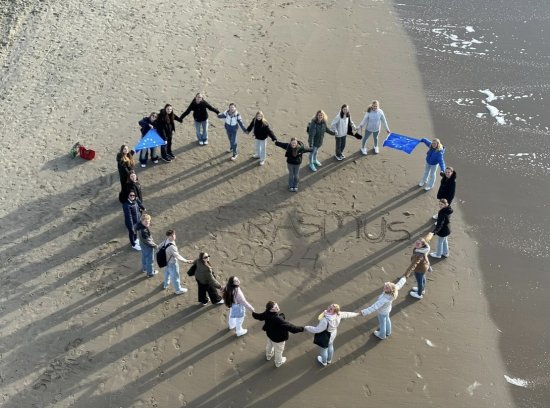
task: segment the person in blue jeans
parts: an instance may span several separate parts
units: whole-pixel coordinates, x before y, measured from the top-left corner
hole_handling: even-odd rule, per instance
[[[140,243],[138,237],[136,233],[136,227],[141,218],[141,214],[145,209],[145,208],[136,196],[136,192],[130,192],[126,200],[122,203],[122,207],[124,215],[125,226],[127,227],[129,235],[129,240],[131,245],[134,250],[141,251]]]
[[[188,264],[192,264],[194,262],[185,258],[179,254],[175,241],[176,241],[176,232],[170,229],[166,233],[166,239],[158,246],[162,247],[166,247],[166,254],[167,264],[164,275],[163,288],[167,289],[171,281],[174,288],[176,296],[185,293],[189,290],[181,286],[179,266],[178,261],[181,261]]]
[[[152,129],[154,128],[154,124],[158,117],[158,115],[156,112],[152,112],[149,116],[141,119],[138,123],[140,127],[142,138]],[[142,168],[146,167],[148,159],[149,153],[152,162],[156,164],[159,162],[159,158],[156,152],[156,146],[148,149],[143,149],[140,151],[139,158],[140,164]]]
[[[325,133],[335,136],[335,132],[330,129],[327,124],[327,116],[325,112],[319,109],[307,127],[308,137],[308,145],[311,150],[309,164],[310,171],[316,172],[318,167],[322,166],[322,164],[318,159],[318,150],[322,147]]]
[[[145,213],[141,218],[140,222],[136,225],[136,230],[138,234],[141,239],[141,255],[142,269],[146,274],[148,278],[152,277],[158,273],[158,271],[154,269],[154,251],[158,246],[154,241],[151,234],[149,228],[151,224],[151,216]]]
[[[320,353],[317,357],[317,361],[324,366],[331,363],[334,355],[334,348],[333,343],[337,333],[337,329],[342,319],[355,317],[360,315],[360,313],[354,312],[346,312],[340,311],[340,306],[337,304],[332,304],[318,316],[319,322],[317,326],[305,326],[304,330],[314,334],[324,332],[326,329],[330,334],[330,338],[328,348],[320,348]]]
[[[446,170],[444,158],[445,150],[439,139],[436,138],[431,141],[422,137],[421,141],[429,148],[426,157],[425,169],[421,180],[419,184],[420,187],[424,187],[427,192],[435,185],[438,164],[442,172]]]
[[[229,150],[232,154],[231,160],[233,161],[236,160],[238,154],[237,149],[237,133],[239,125],[244,132],[246,132],[246,129],[243,123],[242,118],[237,109],[235,103],[230,103],[227,110],[225,112],[218,114],[218,118],[225,119],[225,128],[229,141],[230,146]]]
[[[405,272],[404,277],[408,278],[413,271],[417,282],[417,286],[412,288],[410,295],[411,296],[417,299],[422,299],[425,293],[426,280],[425,276],[426,272],[431,271],[430,260],[429,262],[428,255],[430,251],[430,247],[428,243],[429,239],[420,238],[415,243],[411,257],[411,263]]]
[[[181,115],[179,119],[182,121],[192,110],[197,138],[199,145],[208,145],[208,110],[214,112],[217,116],[220,112],[206,101],[201,93],[197,93],[188,107]]]
[[[453,211],[446,199],[439,199],[439,206],[440,210],[438,211],[436,224],[434,229],[427,237],[428,242],[434,235],[438,236],[436,251],[429,254],[433,258],[449,257],[449,253],[448,238],[451,233],[450,224],[450,218]]]
[[[274,141],[275,145],[285,150],[285,156],[287,160],[287,165],[289,173],[289,177],[288,186],[290,192],[298,192],[299,175],[300,165],[301,167],[303,153],[311,152],[312,150],[305,147],[301,141],[299,141],[293,136],[288,143],[279,142],[276,138]]]
[[[379,329],[373,332],[375,336],[382,340],[391,335],[391,328],[392,330],[391,321],[389,315],[392,308],[392,302],[397,298],[399,289],[402,288],[406,281],[406,277],[402,276],[396,284],[389,282],[384,283],[382,294],[380,294],[375,303],[361,311],[362,316],[366,316],[378,310]]]
[[[387,134],[391,133],[390,132],[385,115],[382,109],[380,109],[380,104],[378,100],[374,100],[369,107],[368,107],[364,117],[359,126],[359,134],[365,127],[365,132],[361,142],[361,148],[360,150],[363,155],[368,155],[366,144],[371,134],[373,135],[374,143],[374,153],[379,154],[378,136],[383,122]]]

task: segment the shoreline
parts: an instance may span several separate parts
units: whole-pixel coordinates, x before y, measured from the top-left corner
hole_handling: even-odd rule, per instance
[[[136,141],[138,113],[174,99],[180,112],[196,87],[207,87],[207,99],[220,108],[225,104],[217,95],[232,95],[246,119],[263,109],[280,139],[304,134],[305,125],[323,100],[330,120],[351,90],[326,79],[344,77],[358,89],[369,89],[370,96],[356,95],[348,100],[355,123],[361,120],[361,108],[368,100],[380,98],[392,130],[415,129],[419,134],[433,134],[412,46],[387,5],[377,3],[339,10],[326,1],[325,7],[274,5],[268,10],[238,2],[225,15],[223,3],[214,1],[206,11],[191,2],[180,16],[174,13],[165,33],[153,28],[152,22],[131,30],[132,18],[146,3],[84,11],[74,24],[76,33],[46,24],[56,13],[70,13],[78,4],[53,4],[36,28],[36,50],[23,49],[20,70],[51,46],[48,28],[61,37],[72,36],[80,47],[59,46],[46,64],[31,73],[19,72],[23,82],[9,94],[15,107],[45,83],[29,117],[15,116],[30,129],[40,129],[30,147],[30,156],[43,167],[20,169],[14,159],[5,158],[7,179],[31,181],[9,201],[2,217],[7,228],[0,255],[13,264],[2,268],[2,334],[7,344],[2,357],[6,406],[29,406],[38,400],[58,407],[172,405],[205,406],[294,406],[298,403],[341,404],[351,407],[382,403],[390,393],[394,403],[477,406],[489,398],[495,406],[511,406],[493,346],[497,339],[492,324],[476,291],[478,262],[462,221],[455,223],[452,244],[453,257],[436,264],[425,300],[411,301],[404,288],[393,308],[394,336],[381,344],[372,337],[376,318],[343,323],[338,333],[335,365],[323,370],[314,364],[316,349],[308,335],[292,336],[286,347],[287,365],[276,370],[262,358],[265,337],[260,325],[247,316],[248,335],[236,340],[225,328],[226,309],[195,306],[195,283],[186,278],[189,293],[180,297],[158,290],[159,281],[142,279],[137,254],[128,249],[116,195],[117,181],[113,157],[123,134]],[[174,163],[138,171],[154,221],[153,234],[158,242],[167,226],[175,226],[181,253],[190,258],[205,248],[213,255],[223,280],[235,273],[241,275],[247,297],[259,311],[269,298],[276,297],[292,323],[308,325],[325,305],[338,300],[347,311],[372,303],[385,280],[394,279],[406,268],[413,238],[429,230],[433,196],[415,188],[425,153],[417,151],[409,158],[383,148],[382,154],[360,157],[355,142],[349,139],[348,156],[342,163],[332,159],[333,142],[327,137],[321,156],[324,167],[314,175],[303,165],[301,191],[295,196],[287,195],[283,152],[270,144],[265,168],[246,158],[253,143],[240,133],[241,161],[229,162],[222,125],[212,118],[212,143],[206,148],[196,147],[190,120],[177,127],[175,146],[178,158]],[[170,32],[178,46],[164,44],[137,67],[124,59],[150,44],[136,40],[158,41]],[[109,36],[132,32],[136,39],[124,43],[116,52],[103,47],[101,38],[93,39],[89,19]],[[98,158],[88,164],[70,160],[65,152],[75,137],[98,151]],[[101,132],[94,132],[95,118],[121,111]],[[108,74],[86,64],[94,60],[98,67],[112,59]],[[364,33],[362,23],[366,16],[377,22]],[[326,387],[337,384],[339,395],[326,395]],[[315,50],[318,43],[332,45],[330,53]],[[395,51],[394,65],[386,64],[391,54],[379,41]],[[28,258],[19,253],[18,245],[33,249]],[[9,153],[15,157],[24,148],[15,144]],[[113,98],[110,79],[119,78]],[[196,27],[184,15],[198,15]],[[381,63],[369,66],[369,76],[362,75],[372,59]],[[235,16],[249,19],[246,24],[236,23]],[[11,108],[1,101],[2,114]],[[201,51],[195,62],[193,46]],[[203,19],[211,24],[199,29]],[[490,366],[479,367],[480,358]],[[394,222],[395,230],[384,227]]]

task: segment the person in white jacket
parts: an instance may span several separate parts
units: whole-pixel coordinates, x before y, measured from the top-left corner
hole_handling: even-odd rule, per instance
[[[363,155],[367,155],[366,143],[371,134],[373,135],[374,143],[374,150],[375,154],[379,154],[378,137],[382,122],[388,135],[390,132],[384,112],[380,108],[379,100],[373,100],[367,111],[359,126],[359,131],[360,133],[364,127],[366,130],[361,142],[361,152]]]
[[[218,114],[218,118],[226,120],[224,125],[229,141],[229,150],[232,154],[231,160],[235,161],[238,155],[237,150],[237,132],[239,126],[243,131],[247,131],[243,123],[242,118],[237,109],[235,103],[230,103],[227,110],[222,113]]]
[[[346,145],[346,137],[349,133],[350,129],[355,133],[356,127],[351,118],[349,110],[349,106],[347,104],[343,104],[340,111],[333,120],[331,124],[332,129],[335,133],[335,158],[338,160],[343,160],[345,157],[343,153]]]
[[[342,318],[343,319],[359,316],[360,313],[352,312],[346,312],[340,311],[340,306],[337,304],[332,304],[318,316],[319,322],[317,326],[305,326],[304,329],[309,332],[315,334],[324,332],[326,330],[330,333],[330,337],[328,346],[326,349],[321,347],[319,356],[317,356],[317,360],[323,367],[332,362],[334,351],[333,343],[337,333],[337,329]]]
[[[402,276],[396,284],[391,282],[387,282],[384,284],[383,291],[372,305],[360,311],[362,315],[366,316],[376,311],[378,312],[379,330],[375,331],[374,335],[383,340],[387,337],[391,335],[391,321],[389,315],[392,308],[392,302],[398,297],[398,290],[402,288],[406,281],[406,277]]]
[[[230,331],[235,329],[237,338],[247,333],[247,329],[242,328],[245,316],[245,309],[249,309],[251,312],[255,312],[254,308],[246,299],[243,292],[240,287],[240,280],[235,276],[231,276],[228,281],[223,291],[223,299],[225,304],[229,309],[228,320],[228,324]]]

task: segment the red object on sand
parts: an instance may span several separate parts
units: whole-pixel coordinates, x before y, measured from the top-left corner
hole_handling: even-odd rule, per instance
[[[90,160],[94,159],[95,155],[95,151],[91,149],[87,149],[87,148],[83,146],[79,146],[79,156],[84,159],[86,160]]]

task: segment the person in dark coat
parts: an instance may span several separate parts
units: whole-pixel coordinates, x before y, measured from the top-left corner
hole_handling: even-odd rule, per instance
[[[312,150],[305,147],[303,143],[292,136],[289,143],[278,142],[275,138],[275,145],[285,150],[285,156],[287,160],[287,165],[289,173],[289,177],[288,186],[290,192],[298,192],[299,175],[299,171],[302,160],[303,153],[311,152]]]
[[[145,209],[141,203],[137,198],[135,192],[130,192],[126,201],[122,205],[124,216],[124,221],[129,233],[129,237],[130,243],[133,249],[140,251],[141,249],[138,237],[137,239],[136,227],[141,217],[141,212],[145,210]]]
[[[152,112],[149,116],[142,118],[138,123],[140,127],[142,138],[152,129],[154,128],[154,124],[158,116],[157,112]],[[159,159],[157,154],[156,147],[148,149],[141,149],[139,157],[140,164],[142,168],[146,167],[147,162],[149,158],[149,153],[152,162],[157,164]]]
[[[250,123],[246,130],[247,135],[252,131],[254,135],[255,139],[255,155],[252,157],[255,159],[259,158],[260,160],[259,164],[261,166],[265,164],[266,156],[267,156],[266,149],[266,141],[268,137],[275,141],[276,137],[271,128],[269,124],[265,119],[264,115],[262,111],[258,111],[253,119]]]
[[[197,93],[187,109],[183,112],[179,118],[180,122],[192,111],[195,124],[196,135],[199,145],[208,145],[208,109],[217,115],[220,113],[219,110],[210,105],[204,98],[201,93]]]
[[[310,153],[309,168],[316,173],[318,167],[323,166],[317,159],[318,151],[323,143],[325,133],[335,135],[335,132],[330,129],[327,124],[327,116],[325,112],[321,110],[319,110],[309,124],[308,129],[308,142],[309,146],[312,150],[311,155]]]
[[[141,218],[136,227],[136,231],[141,239],[141,252],[142,270],[149,278],[152,277],[158,273],[158,271],[154,269],[154,253],[158,246],[154,241],[149,228],[151,224],[151,216],[145,213]]]
[[[134,192],[138,200],[143,204],[142,189],[137,174],[132,170],[128,176],[128,180],[124,188],[120,194],[119,197],[120,202],[123,203],[126,201],[130,192]]]
[[[210,262],[210,258],[209,253],[201,252],[198,259],[196,259],[193,263],[195,267],[195,277],[198,287],[198,301],[204,306],[208,305],[209,298],[212,304],[223,304],[224,302],[218,291],[222,289],[221,285],[217,280],[214,273],[213,268]]]
[[[441,179],[441,183],[437,193],[437,199],[446,199],[450,206],[455,196],[456,186],[456,173],[452,167],[447,167],[444,172],[440,172]],[[437,213],[432,218],[437,220]]]
[[[123,190],[128,180],[128,177],[131,171],[133,171],[135,166],[135,162],[133,158],[134,151],[130,149],[127,145],[122,145],[116,157],[117,165],[121,186],[121,191]]]
[[[173,111],[173,107],[169,104],[166,104],[164,108],[160,112],[156,120],[153,125],[162,139],[166,141],[166,145],[161,146],[161,157],[164,162],[171,162],[175,157],[172,151],[172,144],[173,134],[175,131],[175,120],[182,122],[182,119],[175,115]]]
[[[427,237],[427,241],[430,241],[434,234],[438,236],[438,240],[436,252],[431,252],[429,255],[434,258],[449,257],[448,237],[451,233],[450,224],[450,217],[453,212],[453,210],[448,203],[446,199],[439,200],[439,209],[436,225],[434,229]]]
[[[289,337],[289,333],[297,333],[305,331],[303,326],[296,326],[285,320],[285,315],[281,313],[278,304],[273,301],[269,301],[266,305],[265,311],[261,313],[252,312],[252,314],[254,319],[266,322],[264,323],[263,329],[266,333],[267,337],[266,352],[266,358],[269,362],[275,355],[275,366],[279,367],[286,362],[286,357],[282,356],[285,347],[285,343]]]

